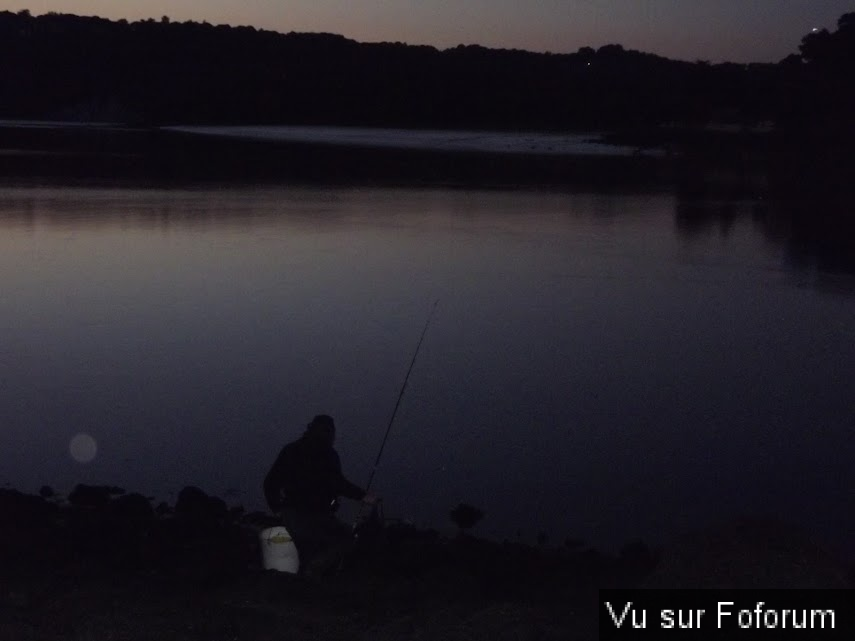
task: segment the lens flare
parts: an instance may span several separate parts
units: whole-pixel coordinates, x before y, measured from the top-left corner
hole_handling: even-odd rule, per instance
[[[69,446],[69,451],[72,458],[79,463],[89,463],[97,456],[97,443],[94,438],[85,433],[81,433],[74,436],[71,440]]]

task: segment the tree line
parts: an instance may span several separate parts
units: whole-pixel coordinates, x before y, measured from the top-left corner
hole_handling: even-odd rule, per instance
[[[399,43],[359,43],[336,34],[279,33],[247,27],[152,19],[136,22],[52,13],[36,17],[27,12],[0,12],[0,118],[118,121],[135,124],[327,124],[372,126],[567,129],[640,126],[673,122],[688,124],[723,122],[747,124],[769,121],[788,124],[810,121],[846,125],[855,106],[851,79],[855,65],[855,12],[841,16],[835,31],[812,32],[803,38],[798,52],[775,64],[715,64],[674,60],[613,45],[560,55],[463,45],[445,50]]]

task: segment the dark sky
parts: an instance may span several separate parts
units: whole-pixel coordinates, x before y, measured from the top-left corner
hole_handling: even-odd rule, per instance
[[[443,48],[463,44],[571,53],[582,46],[598,46],[613,43],[674,58],[743,62],[774,62],[796,51],[801,38],[813,28],[834,28],[838,16],[855,9],[854,0],[355,0],[16,0],[12,2],[0,1],[0,9],[16,11],[27,7],[35,16],[50,11],[131,19],[167,16],[174,20],[205,20],[214,24],[248,25],[278,31],[319,31],[339,33],[359,41],[399,41],[414,44],[428,44]]]

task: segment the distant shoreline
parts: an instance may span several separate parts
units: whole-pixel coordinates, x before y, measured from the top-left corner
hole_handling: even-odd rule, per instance
[[[604,193],[658,193],[676,190],[695,193],[700,197],[730,197],[787,202],[845,202],[852,198],[852,152],[846,136],[827,131],[780,131],[768,126],[746,127],[720,125],[633,127],[608,131],[513,131],[409,129],[326,126],[135,126],[131,124],[0,120],[0,184],[53,184],[144,187],[185,185],[264,184],[361,185],[384,187],[437,187],[580,190]]]
[[[188,127],[139,128],[113,123],[92,124],[30,121],[0,121],[0,174],[6,179],[62,179],[101,182],[115,179],[159,183],[193,181],[365,183],[389,185],[542,186],[579,186],[646,189],[663,183],[668,176],[662,155],[597,140],[597,134],[560,134],[505,132],[467,132],[329,127],[275,127],[278,136],[265,137],[260,134],[265,128],[214,128]]]

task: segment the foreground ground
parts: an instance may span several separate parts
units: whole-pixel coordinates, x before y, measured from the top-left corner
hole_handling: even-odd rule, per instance
[[[652,558],[644,546],[628,547],[622,559],[611,559],[580,547],[552,549],[488,542],[464,535],[447,541],[434,533],[395,523],[365,531],[345,568],[320,581],[262,569],[258,532],[271,522],[262,514],[246,515],[192,487],[182,491],[175,506],[152,507],[146,498],[114,489],[78,487],[67,500],[0,489],[0,640],[110,640],[365,639],[377,640],[416,639],[522,639],[559,640],[596,638],[596,588],[603,584],[630,585],[651,568]]]
[[[262,569],[258,532],[274,522],[265,514],[246,514],[195,488],[184,488],[174,506],[152,506],[147,498],[114,488],[78,486],[67,499],[54,496],[47,487],[40,496],[0,489],[0,640],[123,641],[157,639],[167,641],[270,640],[515,640],[562,641],[597,638],[597,589],[612,587],[851,588],[849,570],[800,534],[771,523],[746,521],[690,537],[666,550],[663,558],[640,543],[629,544],[613,558],[572,542],[559,548],[491,542],[464,535],[450,539],[400,523],[375,523],[363,530],[348,564],[321,581]]]

